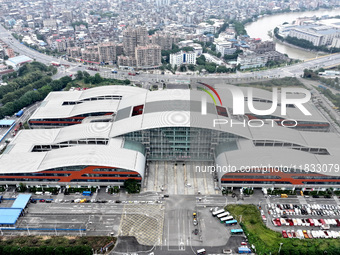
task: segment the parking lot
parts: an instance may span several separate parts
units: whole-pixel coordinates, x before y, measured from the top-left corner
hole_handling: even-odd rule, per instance
[[[340,207],[337,203],[337,198],[333,199],[327,199],[327,200],[315,198],[308,198],[309,202],[296,204],[294,203],[285,203],[283,200],[282,203],[270,203],[265,206],[265,210],[261,210],[261,214],[267,216],[267,226],[276,231],[280,231],[285,238],[336,238],[340,237]],[[307,233],[303,233],[304,229]]]

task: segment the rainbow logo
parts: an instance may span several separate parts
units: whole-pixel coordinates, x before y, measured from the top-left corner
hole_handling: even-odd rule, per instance
[[[220,97],[216,90],[211,86],[207,84],[201,82],[197,82],[200,84],[210,89],[217,97],[221,106],[222,106],[222,102]],[[197,88],[207,93],[212,99],[215,105],[217,105],[216,101],[212,93],[206,89],[201,87],[199,87]]]

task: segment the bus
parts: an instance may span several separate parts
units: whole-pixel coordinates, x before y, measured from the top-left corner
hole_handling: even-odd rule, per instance
[[[231,235],[243,234],[243,230],[241,229],[231,229]]]
[[[56,66],[60,66],[60,63],[55,62],[51,62],[51,65]]]
[[[220,219],[222,224],[223,223],[225,223],[223,222],[233,220],[233,216],[226,216],[228,217],[224,217]]]
[[[224,209],[220,209],[220,210],[213,211],[212,214],[215,218],[217,215],[222,213],[226,211]]]
[[[228,226],[232,225],[236,225],[237,224],[237,220],[228,220],[230,221],[226,221],[225,224]]]
[[[225,217],[229,215],[229,212],[224,212],[222,213],[217,215],[217,219],[218,217],[219,219]]]

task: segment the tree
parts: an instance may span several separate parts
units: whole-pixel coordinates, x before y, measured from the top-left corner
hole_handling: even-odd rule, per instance
[[[206,59],[204,55],[201,55],[200,57],[196,59],[196,64],[199,65],[205,65],[206,61]]]
[[[186,72],[187,71],[187,67],[185,65],[181,65],[180,68],[180,72]]]
[[[216,69],[216,65],[213,63],[208,63],[205,65],[205,69],[210,73],[214,73]]]
[[[216,45],[214,44],[211,45],[211,50],[214,51],[216,51]]]
[[[216,56],[219,58],[220,58],[222,54],[220,53],[222,52],[218,52]]]
[[[102,82],[103,80],[99,73],[96,73],[94,77],[93,82],[94,84],[98,84]]]
[[[140,186],[137,182],[137,180],[133,179],[127,179],[126,181],[125,179],[124,185],[125,189],[129,192],[127,193],[139,193],[140,191]]]
[[[83,76],[83,72],[79,70],[79,72],[78,70],[76,75],[75,75],[77,80],[82,80],[84,75]]]
[[[86,78],[90,77],[90,75],[87,71],[83,71],[83,76]]]
[[[191,71],[195,71],[195,65],[191,64],[190,64],[186,67]]]
[[[218,66],[216,70],[217,73],[225,73],[229,71],[228,67],[227,69],[226,66]]]

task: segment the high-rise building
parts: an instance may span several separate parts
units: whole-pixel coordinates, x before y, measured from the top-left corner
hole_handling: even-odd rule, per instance
[[[103,43],[98,46],[99,53],[100,59],[101,62],[105,62],[106,63],[111,61],[115,63],[116,63],[117,59],[117,55],[118,56],[122,54],[122,46],[123,45],[112,42],[106,42],[108,43]]]
[[[163,34],[157,33],[158,34],[154,34],[151,38],[151,43],[156,44],[160,46],[161,46],[161,50],[171,50],[173,44],[179,42],[180,38],[179,37],[167,34]]]
[[[126,56],[135,57],[135,48],[138,46],[144,46],[147,44],[148,38],[148,33],[145,27],[132,28],[130,27],[123,32],[123,46],[124,52]]]
[[[136,60],[137,67],[142,67],[140,68],[147,67],[156,67],[161,65],[161,48],[159,45],[153,44],[149,44],[151,45],[141,46],[137,46],[135,50]]]

